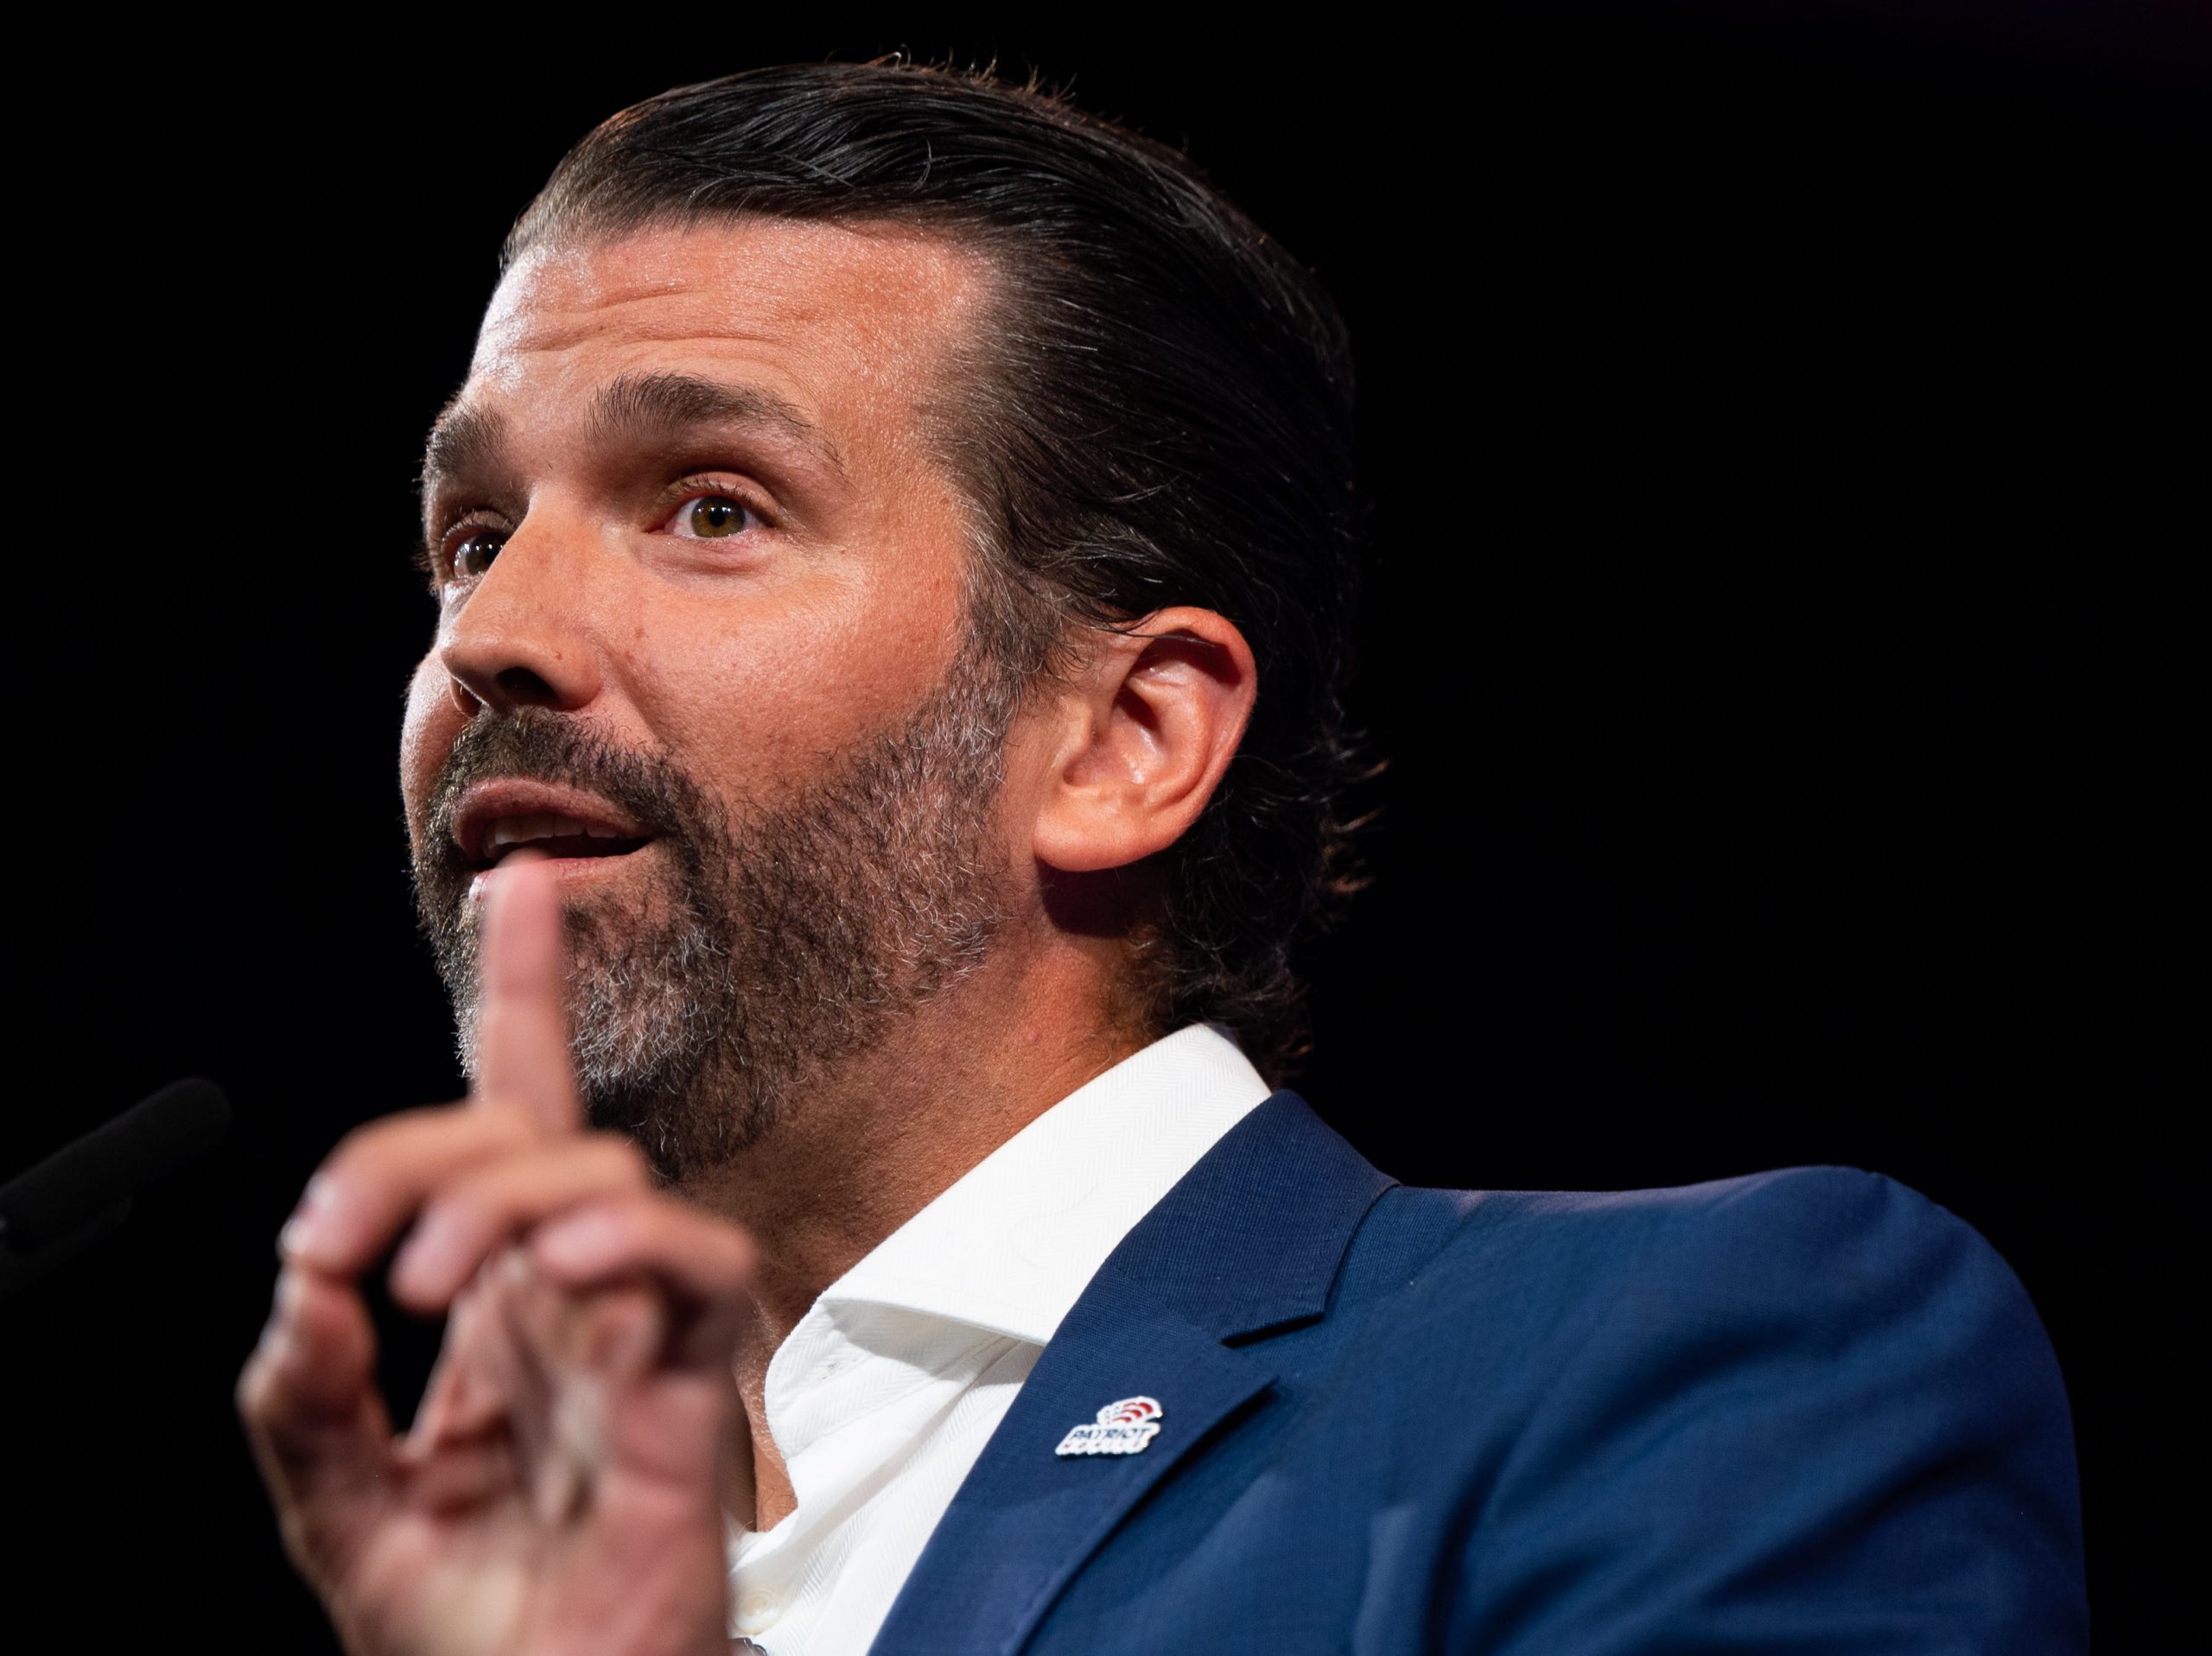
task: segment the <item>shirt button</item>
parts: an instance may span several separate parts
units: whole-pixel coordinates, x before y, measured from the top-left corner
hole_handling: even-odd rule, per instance
[[[734,1621],[737,1632],[747,1635],[766,1632],[779,1619],[783,1606],[777,1596],[758,1588],[744,1591],[735,1605]]]

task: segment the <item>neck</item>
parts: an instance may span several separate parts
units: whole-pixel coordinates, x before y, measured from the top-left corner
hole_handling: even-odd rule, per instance
[[[1112,999],[1096,993],[1095,962],[1077,956],[1052,973],[995,960],[959,987],[906,1014],[891,1038],[810,1082],[781,1122],[729,1166],[683,1188],[677,1194],[745,1228],[759,1249],[754,1322],[739,1354],[736,1379],[752,1432],[752,1476],[739,1479],[732,1510],[753,1529],[767,1529],[791,1508],[790,1488],[764,1416],[765,1377],[774,1352],[829,1285],[992,1152],[1073,1090],[1142,1047],[1150,1037],[1134,1018],[1112,1012]]]

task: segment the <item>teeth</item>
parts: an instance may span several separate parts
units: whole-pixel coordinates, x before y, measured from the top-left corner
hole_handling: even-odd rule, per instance
[[[618,828],[556,814],[542,813],[496,819],[484,835],[484,855],[495,859],[512,847],[556,837],[588,837],[614,839],[632,837]]]

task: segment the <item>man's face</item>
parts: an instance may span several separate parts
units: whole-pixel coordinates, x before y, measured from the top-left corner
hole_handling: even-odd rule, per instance
[[[765,219],[540,250],[507,275],[488,310],[467,383],[433,436],[426,476],[426,537],[441,606],[437,634],[411,683],[401,764],[423,920],[454,994],[468,1059],[474,1002],[475,875],[520,841],[552,855],[566,902],[578,1079],[601,1124],[633,1130],[671,1177],[712,1165],[766,1129],[810,1071],[879,1037],[887,1021],[970,969],[998,927],[1013,860],[991,823],[1013,688],[966,645],[967,517],[930,440],[929,414],[949,411],[951,348],[982,308],[987,272],[937,239]]]

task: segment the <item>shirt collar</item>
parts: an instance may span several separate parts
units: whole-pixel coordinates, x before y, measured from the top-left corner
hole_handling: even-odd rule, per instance
[[[883,1304],[954,1321],[1040,1345],[1048,1342],[1100,1266],[1130,1230],[1246,1114],[1269,1095],[1269,1088],[1232,1041],[1216,1026],[1192,1025],[1156,1041],[1083,1086],[1034,1120],[899,1228],[821,1295],[820,1304]]]

